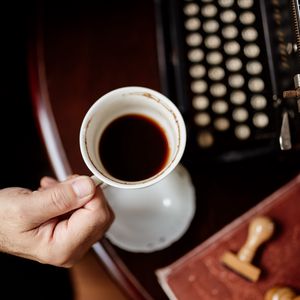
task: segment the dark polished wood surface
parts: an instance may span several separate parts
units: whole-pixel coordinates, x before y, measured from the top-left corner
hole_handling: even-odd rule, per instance
[[[100,1],[96,4],[85,2],[65,2],[63,8],[57,1],[46,1],[41,11],[43,42],[46,82],[52,109],[67,159],[74,173],[89,174],[81,156],[78,143],[80,126],[85,113],[95,100],[107,92],[118,87],[133,85],[145,86],[161,91],[156,42],[154,0],[130,0],[126,1],[112,0],[110,1]],[[109,253],[114,252],[124,265],[151,296],[157,300],[166,298],[156,279],[154,271],[169,264],[180,257],[247,210],[297,175],[300,169],[297,153],[263,157],[246,161],[227,164],[195,164],[185,156],[183,162],[190,172],[197,191],[197,209],[196,214],[188,231],[181,239],[166,249],[148,254],[130,253],[112,245],[106,240],[102,243]]]

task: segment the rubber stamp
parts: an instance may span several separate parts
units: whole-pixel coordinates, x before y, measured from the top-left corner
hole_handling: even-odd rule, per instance
[[[241,275],[247,279],[254,282],[258,280],[261,272],[261,269],[253,265],[252,261],[258,248],[265,242],[270,239],[274,231],[274,225],[273,221],[269,218],[264,216],[260,216],[255,218],[250,222],[247,239],[245,243],[242,247],[237,254],[235,254],[229,251],[225,252],[221,259],[221,262],[232,270]]]
[[[278,286],[280,287],[275,287],[268,290],[265,295],[264,300],[300,300],[300,295],[296,295],[295,291],[292,289],[288,287],[284,287]]]

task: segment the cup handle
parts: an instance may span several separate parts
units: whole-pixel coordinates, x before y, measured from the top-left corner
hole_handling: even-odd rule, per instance
[[[92,179],[96,187],[101,186],[99,187],[104,188],[108,185],[102,181],[97,177],[94,175],[93,174],[90,178]]]

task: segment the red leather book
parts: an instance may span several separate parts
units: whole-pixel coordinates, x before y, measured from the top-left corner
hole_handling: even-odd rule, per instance
[[[300,175],[272,194],[246,213],[225,227],[206,241],[173,263],[156,271],[159,282],[170,299],[187,300],[253,300],[263,299],[267,290],[278,285],[288,286],[299,291],[300,287]],[[254,217],[262,215],[269,217],[275,222],[275,232],[271,239],[259,248],[252,263],[260,269],[262,273],[257,282],[251,282],[224,266],[219,260],[227,250],[237,253],[244,243],[247,237],[249,223]]]

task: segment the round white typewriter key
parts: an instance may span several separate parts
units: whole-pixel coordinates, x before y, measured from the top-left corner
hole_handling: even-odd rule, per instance
[[[252,107],[257,110],[264,109],[266,107],[267,103],[267,102],[266,98],[262,95],[255,95],[254,97],[253,95],[250,101]]]
[[[237,91],[233,91],[230,96],[230,100],[233,104],[237,105],[241,105],[245,103],[246,99],[246,93],[241,90],[235,90]]]
[[[228,9],[221,12],[220,17],[223,23],[233,23],[236,19],[236,14],[233,10],[229,9]]]
[[[203,110],[207,108],[209,104],[209,101],[207,97],[202,95],[200,96],[195,96],[192,101],[192,102],[194,109],[199,110]]]
[[[200,49],[193,49],[188,52],[188,59],[192,62],[199,62],[203,59],[204,55],[203,51]]]
[[[222,100],[216,100],[212,105],[212,109],[215,113],[219,114],[223,114],[227,112],[228,110],[228,103],[226,101]]]
[[[199,11],[199,6],[195,3],[190,3],[186,5],[185,4],[184,11],[185,15],[190,16],[196,15]]]
[[[219,28],[219,24],[216,20],[212,19],[209,19],[211,20],[205,20],[207,21],[203,22],[203,30],[207,33],[215,33]]]
[[[258,34],[257,30],[253,27],[249,27],[242,30],[242,38],[247,42],[251,42],[257,39],[258,35]]]
[[[238,42],[234,41],[229,41],[224,44],[224,50],[226,54],[230,55],[234,55],[238,53],[240,49],[240,46]]]
[[[228,81],[229,85],[234,88],[239,88],[243,86],[244,82],[244,77],[240,74],[234,74],[229,76]]]
[[[222,54],[218,51],[212,51],[207,54],[206,59],[210,66],[211,65],[217,65],[221,63],[223,59],[223,58]]]
[[[232,25],[228,25],[224,27],[223,26],[222,33],[223,37],[227,39],[234,39],[236,38],[238,34],[238,30],[236,26]]]
[[[202,80],[196,80],[191,83],[191,88],[192,92],[197,93],[204,93],[207,89],[207,85],[206,81]]]
[[[211,80],[218,81],[224,78],[225,74],[225,72],[223,68],[219,67],[213,67],[208,70],[208,75]]]
[[[247,44],[244,48],[244,54],[249,58],[254,58],[258,56],[260,52],[260,50],[257,44],[251,43],[252,44]]]
[[[187,30],[194,31],[199,29],[201,25],[201,23],[199,19],[195,17],[191,18],[189,18],[185,23],[185,27]]]
[[[214,138],[212,134],[211,133],[207,131],[202,131],[204,132],[199,133],[197,139],[198,144],[200,147],[207,148],[212,146],[214,142]]]
[[[227,89],[225,85],[221,83],[214,83],[216,84],[212,84],[210,88],[210,92],[212,96],[217,97],[223,97],[226,93]]]
[[[206,5],[201,8],[201,12],[204,17],[214,17],[217,13],[217,9],[215,5],[211,4],[208,4]]]
[[[215,49],[219,47],[221,43],[221,42],[220,38],[216,35],[211,35],[206,37],[204,42],[206,47],[209,49]]]
[[[265,113],[259,112],[260,113],[256,113],[253,117],[253,123],[256,127],[261,128],[263,128],[267,126],[269,122],[269,118],[268,117]]]
[[[220,118],[215,119],[214,123],[214,127],[218,130],[220,131],[224,131],[228,129],[230,125],[229,121],[227,121],[229,120],[223,117],[222,117]]]
[[[238,5],[240,8],[247,9],[253,6],[253,0],[238,0]]]
[[[256,18],[253,12],[249,11],[244,11],[246,12],[241,13],[239,18],[241,23],[245,25],[250,25],[254,23]]]
[[[196,125],[201,126],[206,126],[210,123],[211,119],[209,114],[204,112],[202,112],[197,114],[196,114],[194,118],[194,121]]]
[[[249,126],[242,124],[243,125],[238,125],[235,129],[235,134],[237,138],[243,140],[248,139],[251,133]]]
[[[189,70],[190,76],[194,78],[200,78],[204,76],[206,72],[206,70],[204,66],[200,64],[196,64],[196,65],[191,66]]]
[[[242,63],[240,59],[236,57],[235,57],[228,59],[226,62],[226,67],[229,71],[233,72],[238,71],[241,69],[242,65]]]
[[[232,118],[237,122],[243,122],[247,120],[248,116],[248,111],[244,108],[241,107],[234,109],[232,113]]]
[[[187,36],[186,41],[188,45],[193,47],[194,46],[199,46],[201,44],[202,40],[202,36],[198,33],[192,33]]]
[[[253,78],[251,78],[248,83],[248,88],[249,86],[250,91],[255,92],[262,92],[264,88],[264,82],[261,78],[255,77]]]
[[[251,61],[246,64],[246,68],[247,72],[251,75],[256,75],[262,72],[262,65],[259,61],[253,60],[255,61]]]
[[[233,5],[234,4],[234,0],[219,0],[218,2],[221,7],[226,8],[227,8]]]

